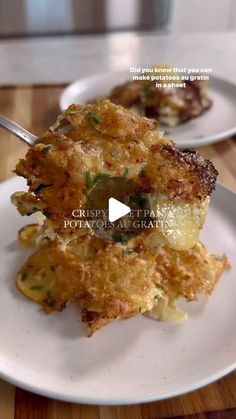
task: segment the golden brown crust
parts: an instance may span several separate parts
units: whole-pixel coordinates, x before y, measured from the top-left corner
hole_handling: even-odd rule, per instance
[[[216,284],[224,270],[230,269],[230,265],[225,254],[224,256],[218,257],[211,254],[203,244],[197,243],[192,249],[177,251],[167,247],[160,249],[156,258],[156,268],[162,278],[162,284],[167,292],[174,299],[179,296],[182,296],[189,300],[197,300],[199,293],[211,294]]]
[[[84,106],[72,105],[63,115],[72,126],[71,131],[65,135],[58,131],[58,124],[45,134],[37,144],[28,150],[26,157],[17,164],[16,173],[26,178],[29,186],[29,192],[14,196],[12,200],[23,215],[40,210],[47,217],[42,227],[42,235],[46,236],[46,231],[51,230],[55,234],[48,237],[57,240],[44,244],[46,239],[39,243],[42,247],[27,260],[18,275],[17,286],[25,296],[43,305],[44,311],[62,310],[67,302],[76,301],[82,309],[82,319],[87,326],[89,335],[111,320],[128,318],[150,310],[154,307],[160,294],[160,285],[164,285],[166,298],[173,298],[182,295],[189,299],[196,298],[198,291],[211,292],[220,274],[227,265],[225,259],[218,260],[212,256],[199,244],[184,253],[165,247],[161,250],[150,249],[148,243],[151,234],[143,234],[124,245],[116,243],[110,244],[94,236],[89,229],[75,234],[76,239],[67,244],[73,237],[72,231],[63,229],[64,220],[70,217],[73,210],[86,207],[88,193],[91,187],[87,182],[86,173],[94,181],[99,172],[111,176],[123,176],[123,172],[128,168],[128,178],[134,180],[154,197],[161,193],[172,206],[176,200],[181,208],[192,205],[194,210],[194,220],[190,216],[190,221],[185,227],[187,235],[193,221],[198,231],[203,223],[208,202],[207,198],[213,190],[217,174],[212,164],[197,153],[188,150],[182,151],[177,150],[172,142],[164,140],[156,130],[157,125],[155,121],[139,117],[136,113],[115,105],[108,101],[104,101],[98,104]],[[188,281],[183,273],[184,269],[189,271]],[[156,244],[161,235],[157,228]],[[62,249],[60,242],[66,244]],[[182,274],[180,284],[178,278]],[[181,245],[186,249],[186,243]],[[168,243],[172,243],[169,236]],[[64,242],[64,233],[67,238]]]
[[[105,313],[109,314],[109,318],[125,318],[130,317],[138,313],[140,309],[146,312],[153,304],[153,300],[156,293],[156,286],[160,280],[160,276],[155,270],[154,256],[152,251],[139,254],[131,249],[126,249],[122,244],[106,244],[103,248],[98,250],[94,255],[92,259],[85,263],[85,287],[86,293],[78,298],[80,305],[85,308],[103,313],[103,318]]]
[[[108,315],[105,315],[105,318],[103,313],[99,313],[95,311],[90,311],[86,309],[83,309],[81,313],[81,320],[84,324],[87,330],[87,336],[90,337],[98,330],[102,327],[111,322],[113,319],[108,317]]]
[[[149,178],[152,179],[153,184],[158,183],[160,190],[175,199],[184,199],[190,202],[194,197],[197,199],[203,200],[214,191],[216,180],[218,173],[211,161],[204,159],[198,152],[186,149],[184,150],[179,150],[167,144],[158,144],[151,147],[154,157],[153,161],[148,169]]]
[[[139,81],[134,81],[132,82],[127,82],[112,89],[109,99],[114,103],[129,108],[140,101],[142,97],[142,93],[144,92],[144,88],[145,84]]]
[[[55,311],[62,311],[67,303],[73,301],[79,294],[83,290],[84,268],[79,258],[72,253],[67,252],[61,249],[59,245],[55,242],[46,243],[46,244],[29,257],[18,273],[16,285],[20,292],[26,297],[42,305],[45,312],[48,313]]]
[[[212,255],[200,242],[191,249],[182,251],[177,251],[166,246],[158,250],[148,249],[146,245],[146,238],[142,236],[132,240],[128,246],[116,245],[106,245],[94,252],[90,260],[86,262],[85,292],[77,300],[82,309],[82,320],[87,327],[89,336],[105,324],[116,319],[125,319],[152,309],[158,302],[157,298],[162,291],[171,305],[177,297],[182,296],[189,300],[197,299],[200,293],[210,294],[213,290],[223,271],[231,267],[225,255],[218,257]],[[90,246],[93,244],[90,239]]]
[[[95,104],[89,104],[85,106],[72,105],[64,112],[64,116],[68,119],[74,128],[69,134],[72,138],[77,139],[78,129],[81,136],[87,142],[91,142],[96,139],[103,141],[113,141],[114,138],[119,138],[120,141],[125,142],[137,141],[138,140],[145,141],[145,135],[158,128],[158,125],[156,121],[144,117],[140,117],[137,113],[114,104],[108,100],[104,100]]]
[[[76,302],[82,309],[82,321],[86,325],[89,337],[101,327],[113,320],[129,318],[151,310],[159,303],[159,298],[165,298],[168,304],[172,304],[177,297],[182,296],[189,300],[197,299],[200,293],[211,293],[224,270],[230,267],[226,256],[219,258],[210,254],[204,246],[199,243],[189,250],[178,251],[165,246],[156,250],[148,247],[146,235],[142,235],[132,240],[127,245],[117,244],[109,244],[91,234],[86,234],[71,242],[65,249],[61,248],[57,242],[49,242],[45,244],[31,256],[18,273],[17,282],[17,287],[26,297],[41,304],[47,313],[64,308],[67,302]]]
[[[156,121],[140,117],[134,112],[115,105],[107,100],[97,104],[82,106],[72,105],[64,112],[64,116],[72,125],[71,131],[65,136],[57,132],[48,132],[42,137],[40,142],[29,149],[25,158],[20,160],[16,167],[16,173],[26,178],[29,188],[28,200],[35,204],[50,217],[59,233],[64,219],[69,217],[74,208],[84,208],[87,203],[87,196],[89,188],[86,182],[86,173],[90,173],[92,180],[100,173],[105,173],[110,176],[123,176],[124,171],[128,168],[128,178],[133,180],[140,184],[144,191],[150,193],[163,193],[170,199],[184,199],[190,202],[202,201],[213,191],[217,175],[216,171],[211,163],[203,158],[197,152],[187,151],[179,151],[170,140],[164,140],[156,130],[157,126]],[[20,206],[16,203],[18,209],[22,213]],[[139,176],[145,170],[145,175]]]

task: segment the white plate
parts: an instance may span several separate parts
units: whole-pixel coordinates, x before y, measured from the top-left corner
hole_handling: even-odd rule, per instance
[[[236,133],[235,105],[236,103],[236,86],[230,82],[215,77],[211,77],[210,82],[210,95],[214,102],[212,108],[202,115],[183,124],[173,129],[166,129],[180,148],[192,147],[194,148],[217,142],[230,136]],[[70,104],[75,103],[85,104],[90,100],[97,97],[106,96],[110,93],[112,88],[131,79],[131,74],[125,71],[113,72],[100,74],[81,79],[68,86],[63,92],[60,98],[60,106],[61,110],[66,109]]]
[[[1,283],[0,306],[0,376],[13,383],[34,392],[60,399],[91,404],[129,404],[162,399],[181,394],[205,385],[233,370],[236,365],[236,342],[235,329],[236,307],[235,301],[236,289],[236,265],[229,273],[225,273],[211,298],[201,298],[199,302],[185,304],[189,319],[185,324],[177,325],[154,321],[143,316],[124,321],[113,322],[100,330],[91,338],[85,337],[85,330],[79,320],[75,307],[71,306],[64,311],[46,316],[40,310],[38,306],[25,299],[15,288],[15,274],[26,257],[27,252],[19,249],[16,242],[16,234],[19,228],[32,220],[19,216],[9,201],[9,197],[12,192],[24,188],[23,180],[14,178],[0,185],[1,204],[0,209],[1,224],[0,229],[0,279]],[[236,234],[236,195],[221,186],[217,186],[217,190],[213,198],[207,221],[201,237],[211,250],[219,254],[226,251],[232,264],[235,264]]]

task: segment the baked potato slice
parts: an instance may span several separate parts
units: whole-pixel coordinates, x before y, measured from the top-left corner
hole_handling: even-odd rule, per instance
[[[18,273],[16,285],[20,292],[29,299],[42,305],[45,312],[48,313],[55,311],[61,311],[65,306],[67,302],[70,302],[80,295],[84,278],[84,270],[79,257],[63,250],[59,246],[56,242],[46,244],[33,254],[22,267]]]
[[[34,223],[25,226],[19,230],[18,235],[18,240],[21,246],[24,247],[28,247],[35,246],[41,230],[42,230],[42,226],[36,223]]]

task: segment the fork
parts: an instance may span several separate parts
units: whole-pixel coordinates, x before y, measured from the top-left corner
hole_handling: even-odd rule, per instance
[[[20,125],[6,117],[2,115],[0,115],[0,126],[5,129],[18,138],[29,145],[32,146],[39,140],[39,137],[31,133],[24,128],[20,126]]]

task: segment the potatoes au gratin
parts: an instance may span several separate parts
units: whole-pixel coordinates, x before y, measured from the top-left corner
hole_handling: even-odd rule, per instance
[[[175,80],[171,84],[163,80],[158,82],[150,80],[132,80],[113,88],[108,98],[116,104],[133,109],[141,115],[151,118],[155,118],[163,126],[173,128],[201,115],[213,106],[213,102],[209,95],[209,89],[208,80],[197,75],[194,80],[188,79],[182,84]],[[163,78],[170,76],[174,78],[179,74],[171,72],[171,67],[167,65],[157,65],[156,67],[162,70]],[[155,76],[155,72],[151,73]]]
[[[45,313],[64,310],[69,302],[80,306],[82,322],[86,325],[89,336],[106,324],[116,319],[126,319],[146,313],[155,318],[167,321],[182,321],[186,316],[175,304],[179,297],[195,301],[200,293],[210,294],[223,271],[229,267],[226,256],[218,257],[211,254],[198,240],[199,232],[203,225],[207,212],[210,196],[215,186],[217,172],[212,163],[194,151],[177,149],[173,141],[162,137],[155,120],[140,116],[132,111],[105,100],[95,104],[72,105],[60,116],[55,123],[26,154],[17,164],[15,172],[27,179],[28,192],[15,192],[11,199],[21,215],[26,216],[36,213],[41,217],[39,223],[26,226],[19,233],[19,241],[26,246],[34,246],[35,250],[18,272],[16,285],[20,292],[31,300],[41,305]],[[89,190],[104,177],[122,177],[125,171],[127,178],[136,182],[145,193],[149,195],[152,208],[161,208],[167,220],[171,215],[173,223],[172,230],[167,230],[165,225],[141,231],[139,235],[127,241],[110,243],[97,236],[91,228],[75,229],[63,227],[63,220],[69,217],[74,209],[86,207]]]

